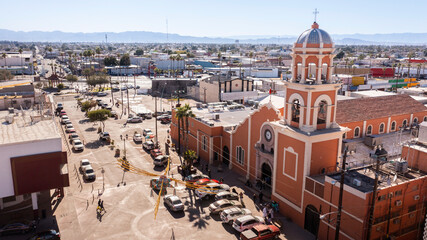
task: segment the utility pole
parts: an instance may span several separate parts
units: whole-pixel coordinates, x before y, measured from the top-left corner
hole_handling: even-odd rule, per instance
[[[345,171],[346,165],[347,147],[344,152],[344,153],[341,170],[340,189],[339,195],[338,210],[335,235],[335,240],[337,240],[339,239],[339,235],[341,218],[342,207],[343,195],[345,181]]]
[[[155,94],[155,115],[154,113],[155,117],[155,129],[156,135],[155,144],[157,148],[158,146],[158,134],[157,119],[157,91]]]
[[[129,89],[126,90],[127,94],[127,98],[128,110],[128,117],[130,113],[130,109],[129,94]]]
[[[124,107],[123,91],[121,89],[120,93],[121,91],[121,98],[122,110],[122,114],[120,115],[123,115]]]
[[[112,104],[112,106],[114,106],[114,102],[113,91],[112,85],[111,76],[109,76],[110,84],[111,92],[111,96],[112,100],[111,98]]]
[[[371,234],[371,230],[373,222],[375,202],[376,198],[376,194],[378,186],[378,176],[379,172],[380,160],[379,156],[376,156],[377,160],[376,162],[375,179],[372,195],[371,200],[369,215],[368,230],[366,239],[370,239]]]

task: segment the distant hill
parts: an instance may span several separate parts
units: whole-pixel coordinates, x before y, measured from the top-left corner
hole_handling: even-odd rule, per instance
[[[118,42],[129,43],[133,42],[146,43],[163,43],[167,42],[174,43],[224,43],[233,44],[237,38],[240,43],[263,44],[275,43],[282,44],[293,44],[298,37],[287,35],[282,37],[260,36],[253,35],[249,36],[215,37],[204,37],[184,36],[177,34],[169,34],[168,38],[166,33],[139,31],[130,31],[117,33],[111,32],[84,33],[78,32],[68,32],[54,31],[50,32],[44,31],[29,31],[29,32],[0,29],[0,41],[42,42],[101,42],[105,41],[105,34],[108,34],[108,42]],[[427,44],[427,33],[394,33],[390,34],[361,34],[331,35],[336,44],[351,45],[363,45],[386,44],[395,45],[399,44],[418,45],[422,45]]]

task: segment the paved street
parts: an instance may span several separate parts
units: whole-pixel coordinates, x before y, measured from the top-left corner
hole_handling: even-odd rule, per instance
[[[42,221],[46,228],[56,223],[63,239],[170,239],[173,234],[176,239],[199,239],[206,236],[210,239],[238,239],[239,235],[231,226],[221,223],[219,216],[211,216],[207,207],[212,201],[205,200],[201,203],[191,191],[180,185],[176,186],[176,194],[180,196],[185,205],[185,211],[181,213],[170,212],[163,204],[161,199],[156,219],[154,215],[158,194],[149,187],[150,176],[124,172],[119,165],[112,145],[107,145],[98,139],[97,129],[101,124],[88,122],[83,113],[77,106],[76,95],[67,94],[55,97],[55,102],[62,102],[68,115],[85,146],[85,150],[81,152],[74,152],[71,145],[63,139],[64,148],[68,153],[68,166],[70,182],[70,187],[65,189],[65,196],[53,211],[55,221],[46,220]],[[122,154],[125,147],[127,158],[132,166],[160,175],[165,168],[154,167],[151,156],[142,149],[141,144],[134,143],[132,139],[134,132],[142,133],[142,129],[149,128],[155,133],[155,119],[148,119],[140,123],[129,123],[124,126],[128,115],[122,115],[121,119],[110,118],[105,123],[105,131],[109,132],[114,142],[114,146],[119,148]],[[237,186],[237,192],[245,191],[244,203],[255,215],[262,216],[262,213],[249,197],[253,194],[243,187],[237,176],[229,170],[220,173],[212,166],[212,178],[223,177],[224,181],[232,187]],[[312,239],[309,234],[294,224],[282,218],[283,232],[280,239]],[[89,159],[96,173],[96,182],[85,182],[78,170],[80,159]],[[149,109],[154,110],[154,99],[150,96],[129,94],[131,104],[142,104]],[[158,136],[163,152],[169,126],[158,122]],[[177,170],[180,161],[175,152],[171,151],[172,164],[170,173],[173,177],[182,179]],[[101,215],[96,212],[98,199],[103,199],[106,212]],[[170,110],[170,103],[164,99],[161,107]],[[109,104],[111,97],[110,93],[105,97],[92,99],[102,99]],[[62,135],[67,136],[57,117],[56,118]],[[114,106],[113,110],[121,115],[121,109]],[[124,139],[127,133],[128,139],[121,142],[120,134]],[[173,194],[173,189],[169,187],[168,192]],[[191,100],[185,100],[181,103],[193,102]],[[115,98],[121,96],[115,92]],[[6,239],[17,239],[12,237]]]

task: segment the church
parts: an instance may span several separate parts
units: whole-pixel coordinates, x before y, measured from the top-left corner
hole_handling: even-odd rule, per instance
[[[279,104],[271,100],[257,109],[237,104],[229,105],[225,103],[212,104],[207,107],[191,108],[196,117],[188,119],[188,138],[183,143],[196,152],[201,159],[211,164],[224,165],[241,176],[245,180],[253,182],[261,180],[265,181],[272,200],[278,202],[281,213],[320,239],[334,239],[340,188],[340,170],[342,159],[343,137],[355,130],[345,126],[340,126],[337,122],[337,94],[342,84],[333,80],[333,62],[335,47],[331,37],[314,22],[310,28],[302,33],[293,45],[292,54],[292,78],[284,82],[285,86],[284,103]],[[360,168],[348,169],[345,175],[340,229],[339,233],[340,239],[380,239],[392,235],[399,239],[415,239],[420,222],[425,211],[420,196],[426,196],[427,187],[425,169],[415,169],[410,173],[412,177],[396,174],[395,184],[381,183],[375,196],[373,190],[375,176],[373,164]],[[170,134],[175,144],[178,139],[177,119],[173,115]],[[393,173],[388,165],[383,165],[381,170],[385,177],[391,177]],[[374,197],[376,208],[370,207]],[[374,220],[369,224],[371,211]]]

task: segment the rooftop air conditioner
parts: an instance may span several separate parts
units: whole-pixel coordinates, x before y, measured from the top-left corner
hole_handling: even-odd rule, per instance
[[[361,185],[361,180],[357,179],[353,179],[353,184],[360,187]]]

